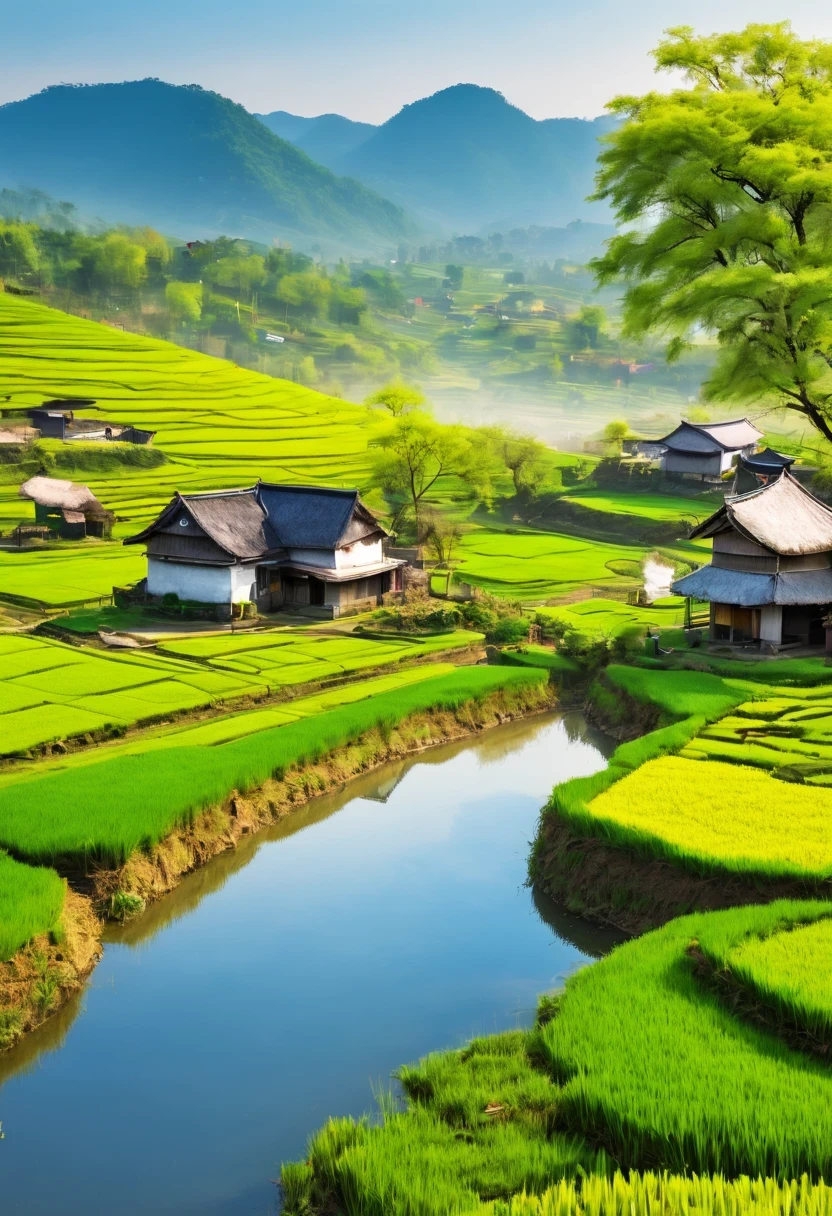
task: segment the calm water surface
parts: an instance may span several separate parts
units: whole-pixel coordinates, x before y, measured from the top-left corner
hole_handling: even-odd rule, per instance
[[[281,1161],[301,1156],[308,1135],[331,1114],[360,1114],[373,1106],[372,1087],[388,1084],[391,1070],[431,1050],[459,1045],[470,1036],[531,1023],[536,997],[614,941],[545,903],[523,886],[527,855],[539,808],[554,782],[602,767],[606,742],[577,713],[508,724],[474,740],[437,749],[418,760],[387,767],[310,806],[188,878],[179,889],[123,930],[110,932],[104,955],[85,993],[0,1063],[0,1212],[71,1216],[268,1216],[278,1208],[274,1186]]]

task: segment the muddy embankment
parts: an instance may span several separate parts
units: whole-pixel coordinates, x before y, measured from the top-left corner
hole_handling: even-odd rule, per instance
[[[8,962],[0,964],[0,1050],[8,1047],[64,1005],[83,985],[101,955],[102,923],[120,910],[140,909],[174,889],[184,876],[225,851],[235,848],[242,838],[275,823],[314,798],[344,787],[351,779],[387,763],[496,727],[512,720],[553,709],[558,702],[554,684],[534,684],[501,691],[453,710],[418,712],[391,729],[376,728],[313,763],[301,765],[243,795],[233,789],[225,800],[198,814],[190,825],[175,830],[155,848],[134,854],[120,868],[64,872],[69,885],[59,944],[44,934],[30,942]]]

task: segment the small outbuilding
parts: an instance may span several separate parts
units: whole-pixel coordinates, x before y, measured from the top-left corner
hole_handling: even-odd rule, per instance
[[[35,502],[35,524],[47,527],[65,539],[82,539],[88,536],[103,538],[109,537],[114,519],[113,514],[105,509],[92,493],[88,487],[65,480],[39,475],[31,478],[21,485],[18,495]]]
[[[746,457],[739,458],[732,490],[732,494],[742,494],[753,490],[780,476],[784,469],[791,469],[797,457],[781,454],[769,448]]]
[[[654,443],[661,444],[660,467],[667,474],[698,476],[703,479],[718,479],[736,465],[740,457],[748,457],[753,454],[762,438],[762,433],[746,418],[738,420],[708,424],[696,424],[684,421],[671,433]]]
[[[147,545],[147,594],[153,598],[174,594],[180,599],[228,607],[253,601],[261,611],[290,610],[332,617],[361,608],[377,606],[387,592],[401,590],[405,561],[386,556],[384,548],[388,533],[362,501],[357,491],[314,486],[277,485],[260,481],[250,488],[195,494],[177,494],[150,527],[123,543]]]
[[[776,650],[786,646],[824,646],[826,639],[824,621],[832,604],[832,510],[806,490],[786,469],[749,493],[726,497],[724,505],[690,533],[691,538],[713,538],[712,562],[673,583],[674,593],[710,603],[710,641],[749,644]]]

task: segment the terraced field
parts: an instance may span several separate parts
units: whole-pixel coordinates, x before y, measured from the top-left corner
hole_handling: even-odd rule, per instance
[[[366,486],[368,469],[367,446],[373,415],[364,407],[334,399],[295,384],[244,370],[226,361],[80,319],[8,294],[0,294],[0,396],[6,408],[24,409],[50,398],[92,398],[97,407],[78,413],[157,431],[155,446],[169,457],[169,463],[150,469],[120,468],[109,474],[91,474],[84,478],[104,504],[133,525],[145,525],[176,490],[195,491],[251,484],[259,477],[293,483]],[[22,516],[16,485],[0,484],[0,531],[14,526]]]
[[[353,637],[328,638],[298,629],[211,637],[171,643],[153,652],[101,652],[25,635],[0,635],[0,755],[10,755],[53,741],[125,727],[242,696],[261,696],[278,689],[295,687],[481,643],[483,635],[462,631],[436,636],[421,642],[393,641],[388,643]]]
[[[645,492],[632,493],[591,489],[578,489],[563,496],[562,501],[580,506],[600,514],[633,516],[656,522],[668,521],[685,523],[690,527],[706,518],[722,504],[723,496],[712,495],[687,497]]]
[[[114,587],[131,585],[146,575],[146,560],[138,548],[123,548],[120,544],[90,543],[82,545],[18,551],[0,550],[0,595],[34,605],[60,608],[68,605],[93,601],[110,597]]]
[[[588,635],[612,637],[631,630],[665,629],[678,629],[684,625],[685,615],[685,601],[680,597],[668,597],[666,601],[646,607],[631,605],[599,596],[572,604],[538,608],[539,615],[554,622],[561,623]]]
[[[542,600],[567,593],[585,585],[633,586],[640,579],[641,563],[647,551],[644,547],[605,544],[557,533],[526,530],[497,532],[482,528],[467,533],[460,542],[455,559],[456,577],[478,586],[491,593],[521,600]],[[617,572],[614,566],[624,562],[623,572]]]

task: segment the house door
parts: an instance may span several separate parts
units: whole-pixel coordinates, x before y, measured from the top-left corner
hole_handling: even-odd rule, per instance
[[[323,581],[314,577],[310,577],[309,582],[309,604],[317,606],[323,606],[325,602],[325,585]]]

